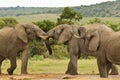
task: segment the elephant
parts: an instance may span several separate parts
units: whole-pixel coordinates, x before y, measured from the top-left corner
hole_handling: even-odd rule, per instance
[[[120,45],[120,31],[116,32],[112,31],[103,33],[101,30],[95,29],[91,30],[93,29],[85,30],[85,29],[86,28],[82,27],[79,29],[81,33],[82,34],[84,35],[80,35],[80,39],[82,40],[83,38],[84,42],[84,45],[85,43],[86,51],[84,52],[83,50],[83,53],[85,53],[89,51],[91,55],[92,54],[96,55],[98,68],[99,69],[100,77],[108,78],[106,77],[108,77],[108,73],[112,65],[112,64],[116,64],[120,65],[120,49],[119,51]],[[84,32],[83,30],[84,29]]]
[[[7,27],[7,26],[1,29],[0,30],[0,46],[1,44],[0,49],[0,75],[1,73],[1,69],[2,61],[6,59],[6,58],[10,60],[10,68],[7,69],[8,74],[11,75],[13,74],[13,72],[17,66],[16,61],[17,54],[19,54],[20,52],[21,56],[21,74],[27,74],[27,70],[28,56],[29,56],[28,53],[28,46],[29,42],[34,40],[36,39],[40,40],[42,39],[44,40],[49,51],[49,54],[52,54],[52,51],[49,45],[49,43],[47,39],[47,34],[41,29],[37,26],[33,24],[29,24],[25,23],[27,24],[18,24],[13,27]]]
[[[85,49],[85,47],[84,40],[83,40],[80,38],[78,37],[81,36],[81,37],[84,36],[85,33],[84,32],[90,29],[96,29],[100,31],[102,32],[100,33],[110,32],[114,32],[113,30],[109,28],[104,25],[100,24],[98,24],[84,25],[87,26],[81,29],[79,25],[74,25],[62,24],[60,25],[59,25],[52,29],[47,32],[47,33],[49,37],[49,38],[53,38],[53,39],[57,40],[58,44],[62,44],[67,45],[69,54],[70,55],[70,59],[67,70],[65,73],[67,74],[76,75],[78,74],[77,69],[77,61],[81,56],[82,51],[86,50]],[[112,72],[111,70],[111,74],[116,75],[118,75],[118,71],[115,65],[114,64],[111,68]],[[86,54],[92,56],[93,56],[97,57],[96,56],[92,54],[88,54],[89,52]],[[105,34],[101,35],[104,36],[104,35]]]

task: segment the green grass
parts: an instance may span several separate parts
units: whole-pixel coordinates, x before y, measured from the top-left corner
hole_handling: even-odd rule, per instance
[[[68,59],[64,60],[49,59],[46,59],[42,60],[35,60],[37,61],[33,60],[29,60],[28,67],[28,72],[32,74],[33,73],[65,73],[65,71],[66,71],[69,60]],[[81,74],[97,74],[98,72],[96,61],[96,59],[80,59],[78,62],[78,72]],[[9,60],[5,60],[2,65],[2,72],[6,74],[7,73],[6,71],[9,66]],[[22,61],[18,59],[17,62],[17,68],[16,68],[14,73],[16,74],[20,74],[21,62]]]
[[[57,19],[59,16],[59,14],[37,14],[33,15],[29,15],[17,16],[5,16],[7,17],[11,17],[15,18],[18,22],[23,23],[29,23],[37,21],[46,20],[57,21]]]
[[[66,71],[69,60],[68,59],[64,60],[50,59],[45,59],[43,60],[29,60],[28,67],[28,72],[31,74],[46,73],[65,73],[65,71]],[[98,74],[98,70],[97,66],[96,59],[80,59],[78,62],[78,70],[79,74]],[[3,60],[2,68],[2,72],[6,74],[7,74],[7,71],[6,71],[9,66],[10,66],[9,64],[9,60],[5,60],[4,62]],[[14,73],[16,74],[20,74],[21,65],[21,61],[19,58],[17,61],[17,68],[16,68]],[[120,74],[120,66],[117,66],[119,71]]]
[[[98,17],[102,22],[109,23],[116,24],[120,23],[120,18],[118,17]],[[83,18],[80,22],[80,24],[85,24],[89,22],[89,20],[93,20],[95,18],[97,17],[87,17],[83,17]]]

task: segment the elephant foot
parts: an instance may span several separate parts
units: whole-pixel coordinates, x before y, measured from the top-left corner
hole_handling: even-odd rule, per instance
[[[28,72],[21,72],[21,74],[28,74]]]
[[[79,75],[78,74],[77,72],[70,71],[66,71],[65,74],[75,75]]]
[[[9,75],[13,75],[13,71],[9,68],[8,70],[7,68],[7,71]]]

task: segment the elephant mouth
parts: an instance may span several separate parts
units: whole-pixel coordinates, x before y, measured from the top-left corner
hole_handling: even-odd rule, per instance
[[[48,39],[49,36],[43,35],[45,36],[41,35],[40,36],[36,36],[37,39],[41,40],[41,39],[45,40]]]
[[[63,43],[65,45],[67,45],[69,41],[69,40],[68,40]]]

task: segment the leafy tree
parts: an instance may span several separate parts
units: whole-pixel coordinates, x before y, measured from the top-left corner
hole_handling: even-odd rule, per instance
[[[82,15],[79,13],[74,11],[74,10],[68,7],[65,7],[64,10],[62,11],[62,14],[60,15],[60,18],[57,19],[57,23],[58,25],[63,23],[72,24],[74,23],[74,21],[80,21],[82,19]],[[73,20],[75,20],[73,21]]]

